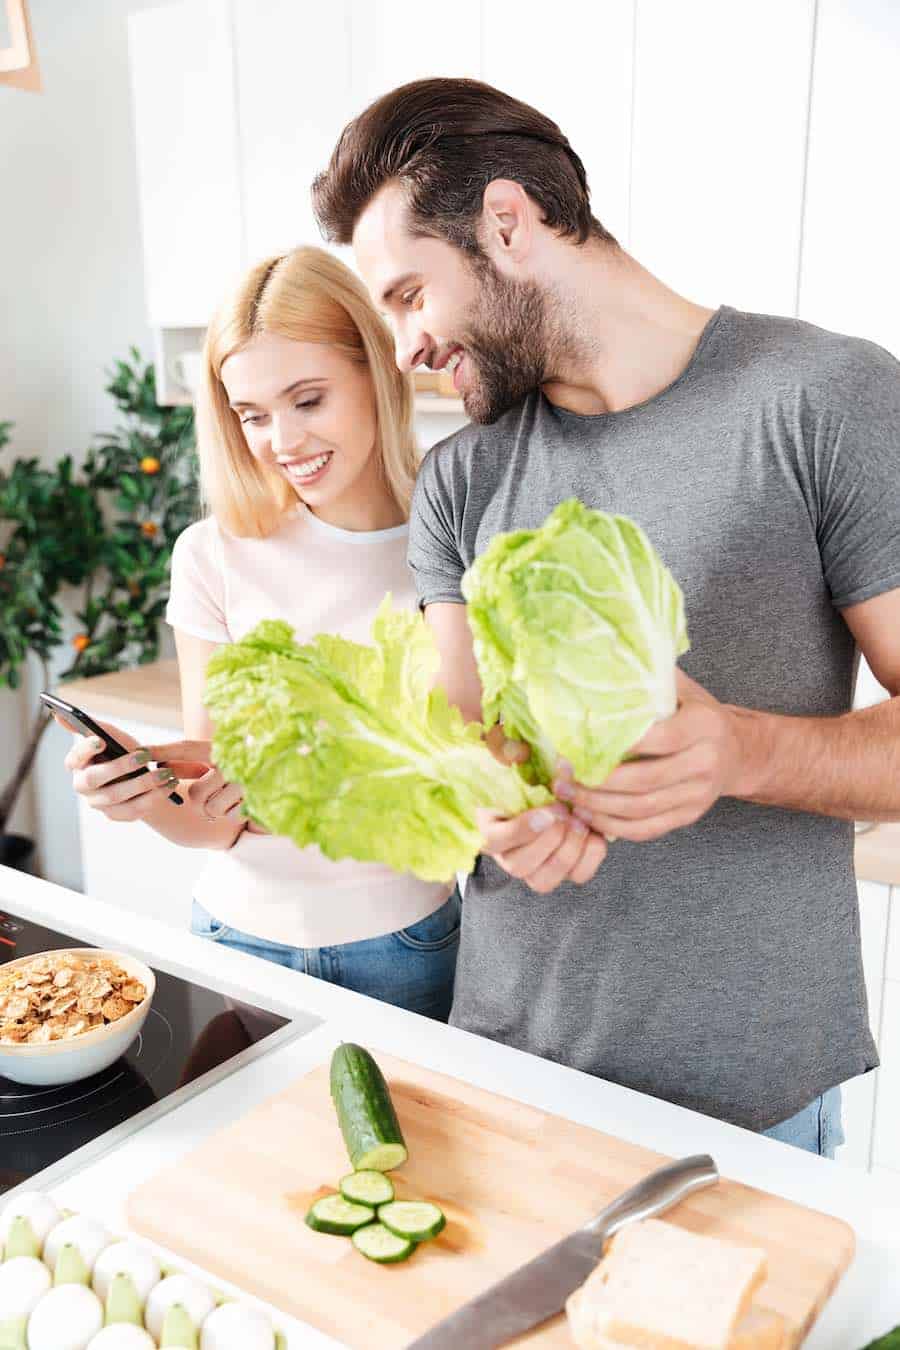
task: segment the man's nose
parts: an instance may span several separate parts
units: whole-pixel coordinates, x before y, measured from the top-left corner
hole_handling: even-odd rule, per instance
[[[405,375],[428,361],[433,345],[428,337],[420,329],[409,326],[402,329],[398,328],[394,334],[396,364]]]

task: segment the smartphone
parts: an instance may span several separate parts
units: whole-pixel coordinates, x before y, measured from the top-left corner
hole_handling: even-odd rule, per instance
[[[83,710],[48,692],[42,692],[40,696],[41,702],[52,712],[71,730],[86,736],[96,736],[103,740],[106,748],[93,757],[96,762],[109,762],[131,753],[101,727]],[[147,767],[141,767],[113,781],[125,781],[150,772]],[[173,791],[168,796],[170,801],[177,805],[183,805],[183,799],[178,792]]]

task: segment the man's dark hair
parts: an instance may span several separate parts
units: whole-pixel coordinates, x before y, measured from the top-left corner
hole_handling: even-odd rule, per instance
[[[591,213],[587,177],[582,162],[554,122],[530,106],[486,84],[471,79],[433,78],[412,82],[380,97],[344,128],[327,168],[315,178],[312,188],[313,208],[325,238],[335,243],[350,244],[358,220],[377,191],[394,181],[406,190],[412,232],[446,240],[470,254],[481,254],[477,231],[485,187],[498,177],[516,181],[541,208],[545,225],[583,245],[589,238],[615,243],[614,238]]]

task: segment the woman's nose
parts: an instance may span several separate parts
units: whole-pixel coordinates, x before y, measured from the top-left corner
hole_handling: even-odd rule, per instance
[[[274,417],[272,424],[271,445],[273,453],[277,456],[286,457],[301,450],[308,438],[307,431],[299,427],[289,418]]]

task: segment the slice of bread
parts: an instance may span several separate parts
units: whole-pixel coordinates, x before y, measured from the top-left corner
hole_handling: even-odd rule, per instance
[[[578,1345],[603,1347],[603,1340],[638,1350],[729,1350],[735,1330],[747,1313],[754,1293],[766,1277],[766,1253],[697,1234],[652,1219],[626,1226],[616,1235],[600,1264],[566,1306]],[[751,1340],[746,1350],[756,1350]]]
[[[786,1328],[783,1319],[776,1313],[751,1308],[746,1317],[741,1321],[728,1345],[728,1350],[787,1350]],[[593,1333],[585,1321],[579,1300],[580,1290],[570,1297],[567,1307],[573,1340],[580,1350],[628,1350],[622,1343]]]
[[[787,1330],[784,1320],[776,1313],[761,1309],[752,1308],[745,1318],[739,1324],[729,1344],[728,1350],[787,1350]]]

